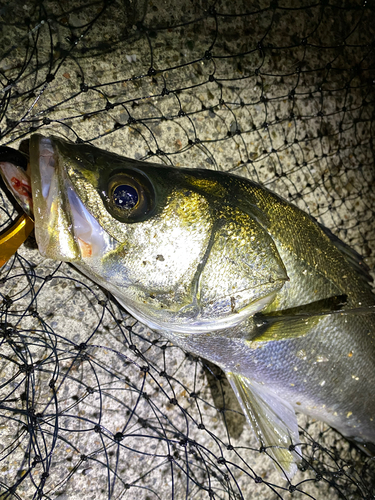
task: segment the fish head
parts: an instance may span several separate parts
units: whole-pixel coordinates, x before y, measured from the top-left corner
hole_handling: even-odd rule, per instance
[[[37,244],[42,255],[57,260],[71,262],[83,272],[111,292],[120,303],[135,317],[156,331],[170,331],[184,334],[213,331],[234,326],[267,306],[288,279],[285,268],[274,243],[263,224],[259,222],[260,217],[237,203],[236,194],[239,178],[212,171],[176,168],[125,158],[86,144],[72,144],[55,137],[48,138],[35,134],[30,140],[30,158],[29,169]]]

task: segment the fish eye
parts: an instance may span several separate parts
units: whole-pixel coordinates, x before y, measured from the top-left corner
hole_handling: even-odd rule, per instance
[[[152,211],[155,205],[155,192],[149,179],[142,173],[137,170],[123,170],[111,176],[108,180],[102,192],[106,207],[113,217],[122,222],[139,222],[146,219]]]
[[[138,204],[139,198],[137,190],[133,187],[125,184],[121,184],[114,189],[112,194],[114,203],[122,209],[127,210],[133,209]]]

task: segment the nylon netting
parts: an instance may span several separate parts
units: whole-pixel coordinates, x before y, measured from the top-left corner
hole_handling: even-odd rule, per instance
[[[180,1],[161,0],[75,1],[0,1],[0,143],[17,148],[21,140],[36,132],[58,135],[72,141],[83,141],[126,156],[174,165],[224,170],[259,181],[314,216],[364,256],[374,270],[375,223],[374,154],[374,3],[367,1],[322,0]],[[299,415],[302,465],[291,483],[281,478],[271,464],[266,452],[258,446],[220,369],[182,351],[131,318],[108,294],[69,266],[40,257],[32,236],[1,271],[0,426],[0,499],[210,499],[291,498],[374,499],[375,464],[328,426]],[[17,214],[5,196],[1,197],[1,229]]]

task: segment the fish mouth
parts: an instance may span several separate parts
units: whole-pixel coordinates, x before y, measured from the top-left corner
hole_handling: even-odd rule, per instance
[[[110,244],[108,235],[87,209],[77,194],[68,175],[66,165],[66,157],[59,151],[57,138],[34,135],[30,139],[30,176],[34,208],[35,234],[39,250],[42,255],[58,260],[72,262],[83,261],[89,258],[101,257]]]
[[[35,224],[35,235],[40,253],[44,256],[57,260],[71,262],[82,261],[87,258],[100,257],[110,244],[110,238],[97,221],[86,208],[74,189],[65,167],[64,157],[59,151],[57,146],[58,140],[35,134],[29,139],[29,161],[25,172],[24,166],[20,167],[16,160],[0,161],[0,172],[8,188],[25,212],[34,218]]]

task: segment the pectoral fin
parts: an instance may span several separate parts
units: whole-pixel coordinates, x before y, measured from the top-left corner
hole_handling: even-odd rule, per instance
[[[297,445],[299,442],[298,425],[295,413],[291,405],[262,385],[242,376],[230,372],[226,372],[227,377],[238,399],[242,409],[246,417],[256,434],[261,444],[266,450],[267,454],[272,458],[278,470],[282,473],[283,477],[289,480],[293,477],[297,470],[296,462],[300,461],[301,450]],[[292,446],[294,450],[289,449]]]
[[[319,321],[322,316],[328,315],[340,310],[341,311],[347,300],[347,295],[338,295],[292,308],[268,313],[259,313],[254,316],[254,321],[256,325],[255,335],[251,338],[251,342],[266,342],[300,337],[306,335]]]

